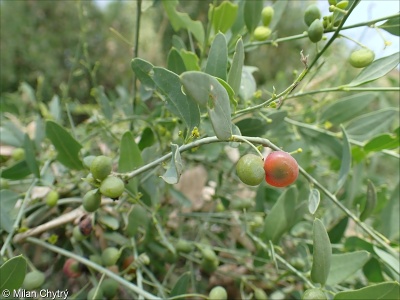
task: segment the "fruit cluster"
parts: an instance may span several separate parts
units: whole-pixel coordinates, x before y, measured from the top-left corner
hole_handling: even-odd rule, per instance
[[[269,154],[264,160],[259,156],[252,154],[247,154],[240,158],[236,166],[236,171],[239,178],[242,182],[248,185],[253,186],[259,185],[265,177],[267,183],[275,187],[285,187],[293,183],[297,179],[299,170],[297,162],[289,153],[282,151],[276,151]]]
[[[86,179],[95,189],[90,190],[84,195],[83,200],[83,206],[85,210],[89,212],[93,212],[97,210],[101,203],[101,195],[114,199],[118,199],[123,192],[125,186],[123,181],[118,177],[111,175],[112,167],[112,162],[111,158],[102,155],[97,157],[89,156],[84,158],[84,165],[90,169],[90,173]]]
[[[262,21],[263,26],[259,26],[255,28],[253,35],[255,40],[262,41],[267,40],[270,36],[272,31],[271,30],[269,26],[271,22],[274,15],[274,11],[273,7],[269,6],[265,7],[264,7],[261,13]]]

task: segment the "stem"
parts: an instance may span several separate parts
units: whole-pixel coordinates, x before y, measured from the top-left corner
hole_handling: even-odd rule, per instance
[[[264,161],[264,157],[260,151],[251,143],[247,140],[241,137],[242,136],[236,136],[235,134],[234,138],[235,136],[235,139],[242,141],[246,143],[252,147],[258,154]]]
[[[141,8],[142,0],[137,0],[136,13],[136,25],[135,23],[136,29],[135,34],[134,47],[134,51],[133,56],[134,58],[138,57],[139,51],[139,40],[140,30],[141,12]],[[133,75],[133,80],[132,93],[133,97],[132,104],[132,114],[134,114],[135,107],[135,103],[137,98],[136,96],[137,84],[137,78],[135,72]],[[132,121],[130,124],[130,128],[132,131],[134,122]]]
[[[72,258],[85,265],[113,279],[122,285],[131,290],[137,294],[143,296],[144,298],[151,299],[161,300],[162,299],[140,288],[134,284],[124,279],[118,275],[107,269],[83,257],[58,247],[42,241],[42,240],[36,238],[28,237],[26,241],[37,245],[59,254],[67,257]]]

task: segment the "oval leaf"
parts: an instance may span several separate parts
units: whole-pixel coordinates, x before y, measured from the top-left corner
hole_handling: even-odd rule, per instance
[[[185,64],[179,52],[175,48],[171,48],[171,49],[168,55],[167,62],[167,68],[173,72],[177,74],[180,74],[186,71]]]
[[[320,283],[323,287],[327,280],[330,271],[332,250],[330,242],[329,237],[323,224],[321,220],[315,218],[313,226],[313,260],[311,272],[311,278],[314,283]]]
[[[271,240],[275,244],[277,243],[283,234],[289,230],[295,215],[298,193],[296,186],[292,186],[285,190],[280,196],[265,219],[263,232],[261,234],[262,239],[266,241]]]
[[[210,4],[209,16],[209,20],[213,19],[212,20],[212,24],[215,32],[219,32],[225,33],[234,23],[236,19],[238,12],[238,5],[232,3],[228,1],[224,1],[218,6],[214,8],[213,4]]]
[[[141,226],[145,229],[146,228],[149,221],[148,215],[146,209],[139,205],[133,205],[128,215],[128,221],[127,225],[125,229],[125,232],[128,236],[133,237],[138,231],[140,226]]]
[[[154,89],[155,85],[152,76],[153,65],[150,63],[142,59],[138,58],[134,58],[131,62],[131,67],[138,79],[140,80],[143,85],[149,89]]]
[[[24,138],[24,142],[25,156],[26,162],[30,170],[34,175],[36,178],[40,178],[40,173],[36,158],[36,153],[33,141],[29,138],[28,134],[25,134]]]
[[[333,286],[343,281],[349,277],[362,268],[365,264],[370,258],[370,254],[366,251],[355,251],[357,252],[352,252],[340,254],[333,254],[331,260],[331,266],[327,282],[328,285]]]
[[[380,151],[386,149],[394,149],[398,147],[399,145],[399,136],[397,135],[393,135],[386,133],[376,136],[367,142],[364,146],[364,150],[368,152],[373,152]]]
[[[0,279],[1,277],[0,286],[0,294],[5,290],[10,291],[12,296],[13,290],[17,290],[21,287],[25,277],[27,265],[26,259],[21,255],[19,255],[10,259],[3,264],[0,268]]]
[[[31,171],[25,159],[16,163],[8,168],[4,169],[1,173],[1,177],[4,178],[12,180],[17,180],[22,179],[31,174]]]
[[[243,42],[241,38],[237,41],[236,45],[235,52],[233,56],[231,67],[229,71],[228,78],[228,83],[231,87],[236,95],[238,95],[240,88],[241,81],[241,77],[244,61],[244,51]]]
[[[16,215],[11,212],[14,208],[18,199],[20,198],[19,194],[16,193],[12,191],[4,189],[0,191],[0,229],[4,230],[9,233],[12,231],[12,228],[16,218]]]
[[[371,286],[370,286],[356,290],[340,292],[335,295],[333,299],[336,300],[349,300],[370,299],[377,299],[388,300],[399,299],[400,295],[400,286],[398,282],[385,282]]]
[[[345,183],[351,167],[351,149],[346,132],[343,126],[341,126],[342,133],[343,137],[343,141],[342,154],[341,165],[339,173],[339,179],[337,185],[337,190],[338,190],[343,187],[344,183]]]
[[[58,153],[57,160],[70,169],[74,169],[79,170],[83,169],[83,165],[81,160],[79,156],[79,152],[82,147],[82,145],[73,138],[63,127],[52,121],[46,121],[46,137],[49,138],[52,143],[56,149]]]
[[[362,70],[359,74],[354,80],[350,82],[349,86],[356,86],[364,84],[375,80],[385,75],[395,68],[399,64],[400,60],[400,53],[398,52],[391,55],[378,59],[373,62],[368,66]]]
[[[186,72],[181,75],[181,80],[185,93],[201,105],[207,107],[208,113],[215,133],[218,138],[224,140],[229,139],[232,134],[231,112],[229,96],[226,90],[215,77],[209,75],[201,72],[191,71],[190,72]]]
[[[215,37],[212,43],[206,65],[205,72],[210,75],[226,80],[227,74],[227,63],[228,53],[226,40],[224,34],[218,33]]]
[[[161,178],[162,178],[169,184],[174,184],[178,183],[182,172],[183,166],[180,154],[178,145],[174,144],[171,144],[172,155],[171,160],[167,169],[165,173]]]
[[[373,248],[375,252],[383,262],[393,269],[399,276],[400,274],[400,263],[399,259],[386,252],[375,246],[373,246]]]
[[[186,294],[189,286],[190,280],[190,273],[183,273],[179,278],[172,289],[170,295],[170,297],[178,296],[181,295]]]
[[[261,19],[261,12],[263,8],[263,1],[261,0],[245,0],[244,9],[244,21],[247,28],[250,33],[252,33],[259,23]]]
[[[386,22],[379,26],[378,27],[385,30],[390,33],[397,36],[400,36],[400,16],[397,16],[397,17],[387,20]]]
[[[138,146],[134,140],[133,134],[129,131],[126,131],[122,137],[120,147],[120,155],[118,163],[118,171],[122,173],[125,172],[129,172],[143,165],[143,161],[142,158],[141,153]],[[132,178],[124,187],[133,193],[137,193],[138,183],[137,178]]]
[[[316,210],[317,211],[320,201],[320,193],[318,189],[312,188],[310,191],[308,205],[308,209],[311,214],[315,214]]]

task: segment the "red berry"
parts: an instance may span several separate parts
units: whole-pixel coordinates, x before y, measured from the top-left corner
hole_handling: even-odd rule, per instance
[[[65,262],[63,268],[63,270],[64,274],[70,278],[75,278],[80,276],[82,272],[81,269],[79,262],[72,258],[68,258]]]
[[[299,170],[298,165],[296,161],[289,153],[282,151],[275,151],[267,156],[264,162],[264,169],[266,176],[266,182],[271,185],[277,187],[285,187],[293,183],[297,179]]]

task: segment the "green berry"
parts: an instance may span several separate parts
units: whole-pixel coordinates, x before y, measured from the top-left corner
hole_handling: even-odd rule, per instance
[[[175,245],[175,247],[178,253],[179,252],[186,253],[190,253],[193,249],[193,244],[188,241],[181,239],[179,239]]]
[[[262,22],[264,26],[269,26],[274,15],[274,10],[272,6],[266,6],[268,7],[264,7],[261,14],[262,16]]]
[[[303,300],[324,300],[328,299],[325,294],[321,289],[316,288],[312,288],[305,291],[302,297]]]
[[[114,199],[118,198],[123,193],[124,189],[124,182],[119,178],[114,176],[110,176],[105,179],[102,182],[100,186],[100,192],[105,196]]]
[[[259,41],[263,41],[268,39],[271,34],[271,29],[267,27],[263,26],[258,26],[254,31],[254,38]]]
[[[304,20],[308,27],[309,26],[317,19],[320,19],[321,17],[321,13],[317,5],[314,4],[307,7],[304,14]]]
[[[338,8],[342,9],[346,9],[349,3],[349,1],[341,1],[337,3],[336,6]]]
[[[103,299],[103,291],[102,289],[97,287],[94,287],[88,292],[87,297],[88,300]]]
[[[317,19],[313,21],[308,30],[308,36],[310,40],[314,43],[316,43],[320,41],[322,39],[324,30],[323,23],[321,20]]]
[[[106,266],[110,266],[115,265],[119,258],[121,254],[119,250],[117,248],[113,247],[109,247],[105,249],[104,250],[102,254],[102,260],[104,265]]]
[[[105,297],[106,297],[109,299],[113,298],[116,294],[119,286],[118,282],[113,279],[109,278],[103,280],[101,287],[103,291]]]
[[[22,148],[15,148],[12,152],[11,154],[12,158],[16,161],[20,161],[24,159],[25,159],[25,150]]]
[[[217,286],[213,288],[212,289],[209,294],[208,299],[211,300],[227,300],[228,298],[227,292],[225,288],[221,286]]]
[[[57,191],[53,190],[52,190],[48,192],[45,199],[46,203],[49,207],[53,207],[56,206],[57,202],[59,198],[59,195]]]
[[[98,255],[90,255],[89,258],[89,260],[99,265],[102,265],[103,263],[102,258]]]
[[[9,188],[9,184],[7,179],[1,178],[0,179],[0,189],[7,189]]]
[[[104,156],[98,156],[93,159],[93,160],[90,166],[90,170],[94,178],[100,181],[104,180],[111,172],[112,168],[112,162],[111,158]]]
[[[85,237],[81,232],[78,226],[74,226],[72,234],[75,240],[76,241],[78,242],[84,240],[85,238]]]
[[[254,291],[254,296],[256,300],[267,300],[268,298],[268,296],[263,289],[259,288],[255,288]]]
[[[28,273],[27,273],[24,279],[23,284],[23,288],[27,290],[34,290],[40,287],[41,287],[45,280],[45,274],[39,271],[33,271]]]
[[[262,158],[256,155],[252,154],[247,154],[240,158],[236,166],[236,171],[239,178],[242,182],[248,185],[253,186],[259,185],[263,181],[265,174],[263,168],[263,162]]]
[[[83,165],[88,169],[90,169],[91,165],[93,161],[96,157],[97,156],[90,155],[83,158]]]
[[[89,212],[93,212],[97,210],[100,206],[101,202],[101,196],[97,189],[95,189],[87,192],[83,198],[83,203],[82,203],[85,210]]]
[[[362,48],[351,53],[349,60],[349,62],[353,67],[358,68],[363,68],[371,64],[374,60],[375,56],[374,52],[369,49],[365,48]]]
[[[328,0],[330,6],[331,5],[336,5],[337,1],[335,0]]]

